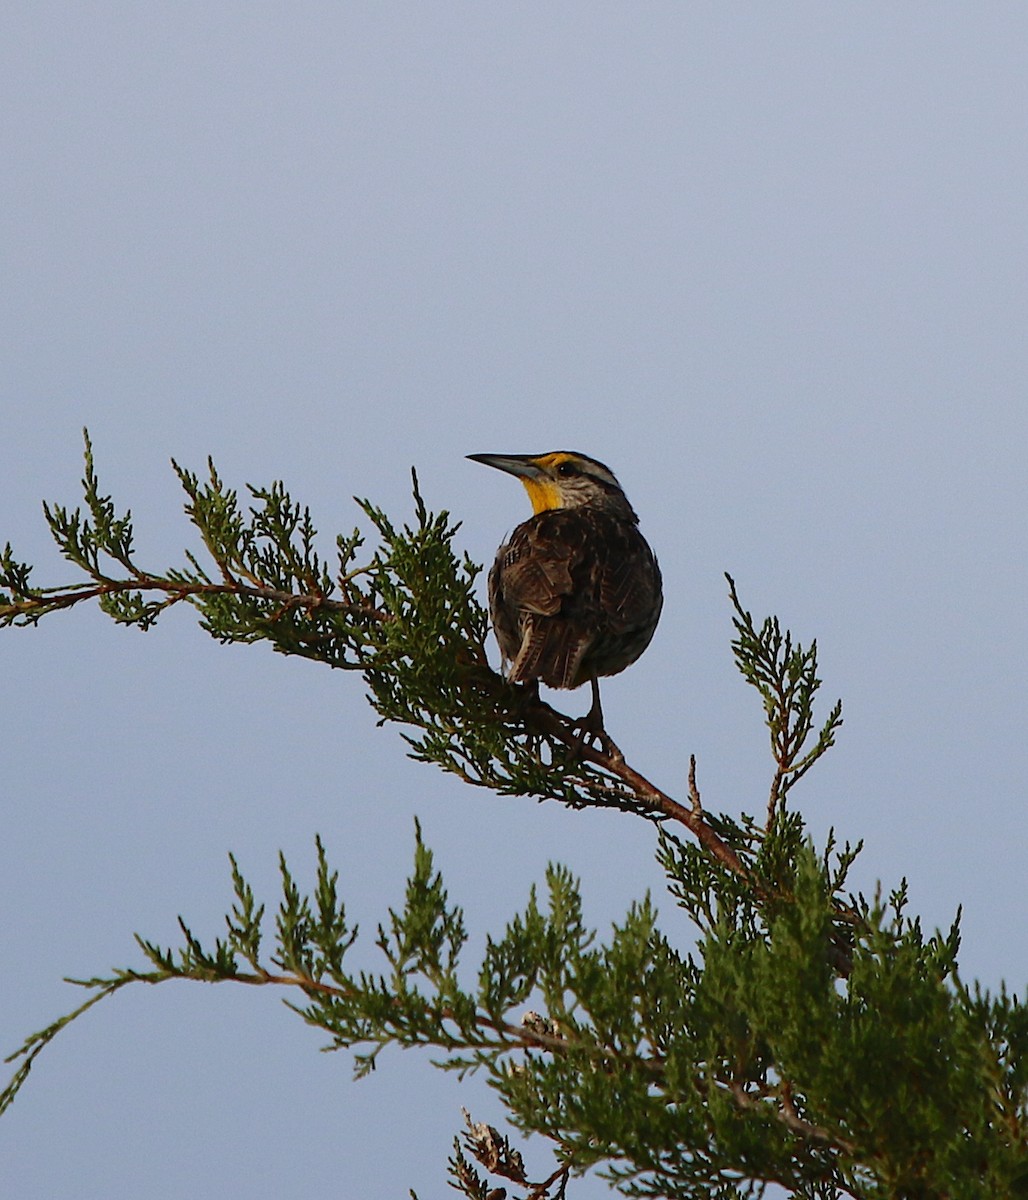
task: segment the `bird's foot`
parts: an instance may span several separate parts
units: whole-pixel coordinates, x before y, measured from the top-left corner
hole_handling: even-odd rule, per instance
[[[575,738],[570,746],[570,753],[573,761],[581,758],[584,750],[587,746],[617,762],[624,762],[624,756],[621,750],[603,728],[593,728],[586,718],[571,726],[576,730]]]

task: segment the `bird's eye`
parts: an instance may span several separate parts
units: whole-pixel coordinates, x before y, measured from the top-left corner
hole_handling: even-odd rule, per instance
[[[558,465],[557,472],[560,476],[567,477],[577,476],[580,473],[577,467],[571,462],[566,461]]]

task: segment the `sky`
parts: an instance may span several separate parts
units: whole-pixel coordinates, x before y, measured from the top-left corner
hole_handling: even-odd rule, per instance
[[[281,479],[312,510],[325,544],[360,522],[354,494],[405,516],[414,465],[428,503],[463,520],[458,544],[481,563],[529,509],[516,482],[465,460],[466,453],[580,449],[615,469],[662,564],[667,602],[647,655],[603,689],[608,727],[635,767],[677,796],[694,752],[706,806],[733,814],[764,811],[771,769],[759,700],[733,669],[725,570],[756,617],[774,612],[802,641],[818,638],[826,707],[841,695],[846,719],[836,748],[793,794],[817,839],[865,840],[853,886],[910,884],[910,908],[932,930],[964,909],[963,975],[1025,989],[1025,668],[1028,229],[1028,10],[1022,4],[617,3],[79,4],[42,1],[0,15],[0,320],[0,535],[51,584],[75,578],[48,541],[39,501],[77,502],[83,426],[91,431],[102,485],[135,514],[141,561],[165,569],[195,547],[168,459],[201,470],[209,454],[234,487]],[[628,817],[495,797],[409,760],[395,728],[377,729],[358,678],[254,647],[220,647],[178,610],[144,636],[83,609],[0,635],[4,711],[0,800],[0,1025],[5,1053],[82,998],[62,980],[141,963],[132,934],[172,943],[180,913],[200,937],[218,936],[230,903],[229,850],[264,898],[274,901],[278,850],[309,883],[320,832],[366,936],[400,899],[418,818],[478,946],[521,907],[550,860],[564,862],[582,879],[588,917],[603,931],[649,889],[662,901],[650,826]],[[0,1126],[0,1173],[19,1200],[211,1196],[439,1196],[461,1106],[500,1126],[503,1111],[481,1082],[460,1085],[418,1053],[389,1052],[364,1082],[268,990],[179,984],[125,990],[59,1037]],[[552,1167],[538,1138],[523,1147],[538,1178]],[[558,698],[570,713],[588,707],[582,691]],[[666,900],[668,930],[689,937]]]

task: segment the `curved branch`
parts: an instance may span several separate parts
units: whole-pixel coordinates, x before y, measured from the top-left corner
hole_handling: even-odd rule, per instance
[[[763,892],[758,882],[738,856],[705,820],[695,779],[695,757],[691,755],[689,778],[690,807],[683,806],[628,764],[620,753],[582,743],[580,732],[571,721],[542,701],[537,701],[528,709],[528,718],[542,731],[555,740],[579,752],[581,758],[620,780],[629,787],[652,818],[659,820],[669,819],[684,825],[715,858],[741,879]]]

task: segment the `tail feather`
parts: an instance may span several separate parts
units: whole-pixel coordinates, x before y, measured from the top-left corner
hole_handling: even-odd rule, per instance
[[[565,689],[577,686],[579,669],[589,642],[566,621],[555,621],[542,617],[529,616],[525,622],[521,646],[508,677],[513,683],[537,679],[551,687]]]

